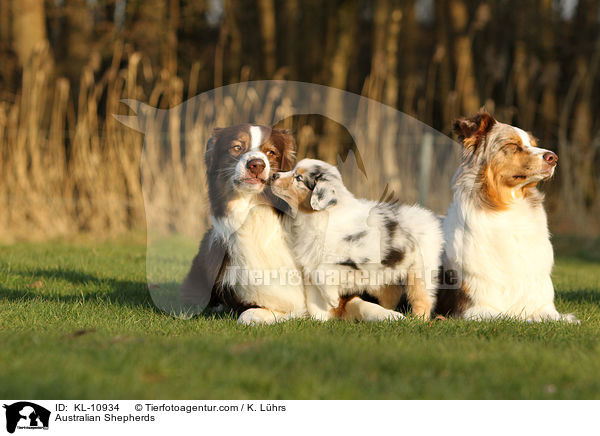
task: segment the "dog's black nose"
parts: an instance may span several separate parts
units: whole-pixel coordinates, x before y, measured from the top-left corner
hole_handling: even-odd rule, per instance
[[[279,178],[279,173],[274,173],[272,177],[273,180],[275,180]]]
[[[249,161],[248,160],[246,167],[250,173],[257,177],[262,173],[266,166],[265,162],[261,159],[256,158]]]
[[[556,165],[558,160],[558,156],[555,153],[551,152],[546,152],[545,154],[544,152],[543,158],[545,161],[547,163],[551,165]]]

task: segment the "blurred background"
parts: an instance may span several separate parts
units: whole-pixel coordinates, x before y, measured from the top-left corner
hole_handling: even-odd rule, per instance
[[[560,159],[556,178],[544,187],[553,232],[597,236],[600,228],[600,79],[600,3],[589,0],[474,1],[468,0],[285,0],[0,0],[0,240],[49,238],[84,233],[102,237],[145,227],[144,204],[140,180],[140,159],[144,135],[117,122],[111,114],[132,114],[119,100],[136,99],[156,108],[169,109],[203,92],[228,84],[261,79],[284,79],[316,83],[359,94],[398,109],[449,136],[452,118],[475,113],[482,105],[503,122],[515,124],[534,133],[542,146],[558,152]],[[336,155],[348,147],[348,131],[320,116],[288,119],[300,145],[300,156],[318,157],[334,162]],[[413,175],[402,173],[399,154],[389,162],[387,176],[402,193],[402,182],[411,187]],[[179,162],[181,155],[156,158],[157,166],[171,160],[200,174],[204,167]],[[194,149],[200,153],[212,126],[205,126],[202,134],[188,140],[203,145]],[[442,213],[450,192],[429,201]],[[157,208],[170,193],[165,191],[151,196]],[[455,170],[457,155],[452,153],[447,160]],[[206,220],[206,204],[201,217],[192,214],[192,219]],[[431,172],[429,183],[436,186],[436,171]],[[178,192],[199,188],[179,185]],[[168,123],[167,129],[178,130],[177,123]],[[183,159],[203,160],[188,154]],[[167,212],[164,227],[170,226]]]

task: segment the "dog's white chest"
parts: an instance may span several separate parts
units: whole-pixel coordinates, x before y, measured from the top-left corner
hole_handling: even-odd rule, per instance
[[[506,211],[494,212],[471,209],[467,210],[451,207],[444,227],[447,244],[447,253],[453,264],[462,276],[462,280],[475,305],[489,307],[499,312],[518,315],[524,310],[532,312],[553,302],[553,288],[550,275],[553,264],[553,252],[549,237],[545,213],[542,208],[532,208],[524,201]]]
[[[305,310],[304,295],[300,272],[297,268],[291,251],[287,245],[279,217],[269,205],[259,204],[249,208],[242,221],[235,222],[240,226],[230,236],[233,240],[230,245],[229,264],[223,274],[223,282],[231,286],[243,302],[255,304],[284,312],[300,312]],[[241,220],[242,214],[231,213],[231,220]],[[240,210],[247,205],[240,204]]]

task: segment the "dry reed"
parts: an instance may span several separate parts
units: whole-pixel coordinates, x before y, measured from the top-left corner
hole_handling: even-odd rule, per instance
[[[21,90],[13,102],[0,102],[0,239],[5,241],[67,236],[83,232],[103,237],[145,226],[144,206],[152,218],[151,229],[188,234],[197,237],[207,228],[208,218],[203,157],[205,144],[215,123],[225,125],[248,119],[250,113],[256,118],[284,118],[293,102],[274,99],[258,102],[241,86],[239,98],[226,98],[221,102],[231,115],[222,117],[215,108],[198,100],[193,103],[199,106],[182,114],[175,110],[160,112],[167,118],[157,135],[146,135],[146,153],[142,173],[140,167],[144,135],[119,123],[110,114],[127,113],[121,99],[136,99],[154,107],[173,108],[197,93],[199,65],[194,65],[187,80],[172,75],[166,70],[156,71],[140,52],[126,55],[122,45],[116,44],[111,66],[100,75],[94,53],[82,72],[79,89],[74,93],[68,81],[55,75],[47,47],[41,48],[24,68]],[[589,98],[600,60],[595,56],[573,81],[557,126],[561,159],[560,172],[550,203],[559,229],[589,232],[597,230],[599,174],[593,169],[598,157],[600,135],[592,133]],[[355,164],[345,166],[346,175],[351,176],[351,188],[361,195],[376,198],[387,184],[402,200],[418,200],[418,164],[422,132],[403,132],[408,141],[399,148],[397,126],[366,104],[360,115],[366,120],[362,141],[377,145],[373,155],[387,157],[378,163],[373,159],[365,161],[367,172],[376,176],[363,181]],[[336,156],[329,148],[345,141],[343,129],[335,129],[337,137],[331,138],[318,120],[307,118],[303,120],[286,120],[283,125],[294,129],[299,145],[299,156]],[[450,200],[449,181],[457,162],[457,153],[434,156],[431,185],[437,190],[429,195],[428,206],[442,213]],[[541,112],[527,88],[535,79],[514,71],[514,96],[534,114]],[[363,94],[379,98],[387,79],[375,75],[366,78]],[[433,96],[429,93],[415,104],[415,115],[428,120]],[[437,51],[433,60],[426,89],[435,90],[436,70],[443,52]],[[510,107],[489,102],[485,105],[510,122]],[[445,105],[453,113],[457,111],[453,102],[465,98],[450,92]],[[583,150],[572,144],[582,138],[588,145]],[[587,126],[574,122],[573,118],[589,120]],[[193,119],[181,120],[190,113],[200,114]],[[181,122],[186,123],[186,133],[182,138]],[[568,213],[561,213],[563,204],[569,207]],[[144,189],[139,181],[144,176]],[[527,68],[524,59],[520,68]]]

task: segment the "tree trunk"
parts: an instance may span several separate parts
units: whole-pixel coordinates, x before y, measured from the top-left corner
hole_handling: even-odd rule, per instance
[[[168,28],[166,41],[163,45],[163,65],[169,72],[172,77],[176,76],[177,72],[177,52],[178,44],[177,33],[179,26],[179,17],[180,13],[179,4],[179,0],[169,0]]]
[[[260,30],[261,32],[264,61],[264,70],[268,78],[272,78],[276,68],[276,36],[275,9],[273,0],[259,0],[260,18]]]
[[[12,28],[14,49],[17,54],[20,65],[22,66],[26,64],[36,49],[48,43],[47,36],[45,18],[44,0],[12,0],[12,8],[13,24]]]
[[[385,48],[385,76],[383,102],[387,105],[394,107],[398,106],[399,85],[398,74],[398,62],[399,38],[401,23],[403,16],[400,6],[396,5],[392,7],[388,20],[387,32]],[[400,167],[397,155],[398,141],[403,132],[399,132],[395,120],[384,120],[383,133],[380,143],[380,156],[386,156],[382,163],[381,180],[381,186],[388,185],[391,193],[392,191],[396,196],[402,189],[402,180],[400,176]]]
[[[282,42],[284,46],[285,61],[293,78],[296,79],[296,75],[298,74],[298,40],[297,42],[298,34],[297,30],[298,28],[298,23],[297,18],[299,10],[298,0],[288,0],[283,2],[284,14],[284,18],[286,37]]]
[[[356,17],[356,6],[354,2],[345,1],[339,8],[337,17],[338,27],[336,50],[330,65],[330,71],[329,86],[338,89],[345,90],[347,85],[347,81],[351,58],[354,52],[357,22]],[[321,149],[321,155],[323,159],[335,165],[337,160],[337,155],[339,151],[339,140],[341,133],[340,125],[326,120],[324,127],[324,140]],[[338,94],[331,94],[327,97],[326,106],[326,113],[335,114],[340,117],[343,113],[344,109],[342,101],[335,97]]]
[[[162,67],[163,58],[161,53],[164,49],[164,42],[167,38],[169,24],[168,21],[168,13],[167,0],[127,0],[126,7],[127,7],[125,28],[127,32],[127,39],[133,43],[135,50],[142,52],[144,55],[150,59],[152,65],[156,67]]]
[[[230,78],[230,83],[234,83],[240,81],[240,73],[242,66],[242,55],[243,51],[242,38],[242,34],[240,27],[239,18],[237,12],[239,9],[235,0],[225,0],[224,4],[225,16],[225,25],[227,28],[229,35],[229,46],[228,67]]]
[[[452,91],[452,72],[450,44],[449,28],[448,23],[449,19],[448,14],[448,6],[447,1],[440,0],[435,2],[435,23],[437,43],[436,54],[440,62],[438,91],[442,102],[440,126],[443,131],[448,132],[450,129],[452,120],[456,115],[454,108],[454,94]]]
[[[455,60],[457,69],[455,90],[457,94],[457,111],[466,115],[475,113],[480,108],[480,100],[477,92],[472,52],[472,45],[471,36],[468,32],[468,24],[469,18],[467,8],[463,0],[450,0],[450,19],[453,25],[453,29],[455,34],[454,51]]]
[[[401,41],[401,50],[403,61],[401,66],[403,71],[401,72],[404,83],[403,101],[401,103],[403,111],[408,114],[415,115],[415,101],[417,98],[417,93],[418,79],[416,69],[417,61],[415,57],[415,45],[417,45],[419,40],[418,27],[416,21],[414,0],[404,0],[402,3],[402,11],[396,6],[394,13],[399,14],[395,39],[399,39],[400,22],[400,16],[402,20],[403,33]],[[398,42],[394,40],[395,50],[398,51]],[[388,39],[388,53],[389,51],[389,45],[392,41],[391,35]],[[390,30],[395,26],[390,22]],[[396,72],[393,74],[400,74],[400,72]],[[390,90],[385,92],[389,94]]]
[[[11,24],[10,5],[10,0],[0,0],[0,46],[4,47],[8,46],[11,40],[11,34],[10,36],[11,29],[10,22]]]
[[[90,8],[85,0],[65,0],[64,7],[64,11],[66,18],[66,39],[65,43],[66,54],[65,58],[68,62],[64,62],[63,72],[69,78],[71,83],[78,83],[84,65],[88,62],[92,48],[93,38],[93,29],[94,23]],[[78,90],[78,85],[73,87]]]
[[[399,38],[401,21],[403,16],[402,12],[398,6],[393,8],[389,18],[386,47],[386,57],[385,55],[386,73],[385,86],[383,102],[389,106],[396,107],[398,103],[399,84],[398,75],[399,75],[398,66]]]
[[[542,120],[542,128],[539,134],[546,140],[551,139],[556,125],[558,121],[557,92],[557,88],[560,75],[560,64],[552,55],[555,49],[553,2],[552,0],[542,0],[541,5],[541,12],[540,16],[541,20],[542,31],[540,40],[543,51],[542,55],[546,60],[541,79],[543,88],[541,104]]]
[[[373,35],[372,54],[370,72],[366,89],[364,95],[370,98],[381,102],[383,98],[383,88],[386,74],[385,67],[386,38],[387,26],[390,10],[389,0],[378,0],[375,5],[373,21]]]
[[[0,0],[0,59],[3,59],[0,63],[0,83],[3,83],[0,87],[0,101],[10,101],[14,95],[19,82],[18,73],[18,61],[12,49],[11,22],[11,11],[10,4],[11,0]]]

